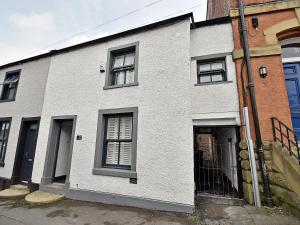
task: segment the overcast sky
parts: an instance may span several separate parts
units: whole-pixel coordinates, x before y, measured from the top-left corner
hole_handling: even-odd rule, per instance
[[[0,65],[12,61],[49,51],[52,49],[56,49],[115,33],[125,30],[179,15],[184,13],[193,12],[196,21],[205,20],[206,14],[206,0],[50,0],[46,1],[36,0],[1,0],[0,28]]]

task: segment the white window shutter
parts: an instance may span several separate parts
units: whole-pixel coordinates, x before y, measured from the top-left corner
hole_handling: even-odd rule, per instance
[[[107,147],[106,164],[118,164],[118,155],[119,143],[117,142],[108,142]]]
[[[132,117],[121,117],[120,122],[120,139],[131,139],[132,133]]]
[[[131,159],[132,147],[132,143],[130,142],[122,142],[120,148],[120,165],[131,165]]]
[[[107,131],[107,139],[118,139],[118,135],[119,123],[119,118],[117,118],[111,117],[113,118],[108,118]]]

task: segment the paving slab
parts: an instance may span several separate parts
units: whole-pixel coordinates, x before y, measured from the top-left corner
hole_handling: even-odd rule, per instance
[[[30,193],[29,189],[25,186],[23,185],[14,185],[9,188],[1,191],[0,192],[0,198],[5,199],[11,199],[18,198],[22,198]]]
[[[64,197],[63,195],[51,193],[49,192],[40,191],[36,191],[31,193],[25,197],[25,201],[30,204],[36,205],[47,204],[51,203],[56,202],[63,199]]]
[[[196,224],[203,225],[300,225],[300,219],[295,217],[288,212],[281,208],[276,207],[272,208],[264,207],[260,208],[256,208],[253,206],[247,204],[241,205],[228,204],[226,203],[222,204],[221,202],[217,203],[209,198],[196,198],[196,212],[193,214],[197,214],[200,219]]]

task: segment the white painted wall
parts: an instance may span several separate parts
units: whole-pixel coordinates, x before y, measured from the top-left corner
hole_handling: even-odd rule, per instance
[[[222,159],[223,165],[222,163],[224,173],[225,173],[234,186],[237,191],[238,189],[237,166],[236,152],[236,148],[235,145],[237,140],[236,137],[236,133],[235,128],[231,128],[227,127],[229,128],[221,128],[217,130],[217,141],[220,146],[222,150]],[[231,143],[227,140],[231,137],[232,141]]]
[[[11,129],[10,130],[7,148],[6,150],[5,165],[4,167],[0,167],[0,177],[7,178],[11,178],[16,150],[20,128],[21,122],[22,117],[36,117],[41,116],[42,109],[45,89],[50,61],[50,57],[41,59],[15,66],[10,67],[0,70],[0,84],[4,81],[6,72],[21,69],[20,78],[16,95],[16,100],[11,102],[0,102],[0,117],[12,117]],[[0,85],[0,94],[2,90],[2,85]]]
[[[239,109],[238,94],[236,80],[235,64],[230,54],[234,48],[231,25],[230,23],[226,24],[202,27],[191,30],[191,74],[192,96],[192,116],[194,125],[207,125],[211,126],[218,125],[240,125]],[[229,82],[217,84],[208,84],[199,86],[195,86],[197,83],[197,57],[210,56],[216,54],[221,54],[223,53],[229,53],[226,57],[227,77]]]
[[[193,135],[191,103],[190,58],[190,23],[188,19],[182,22],[103,43],[62,54],[56,55],[52,59],[46,91],[38,142],[34,166],[33,181],[40,182],[44,165],[51,117],[62,115],[77,115],[76,134],[82,135],[83,139],[74,141],[73,153],[70,177],[70,188],[112,193],[193,205],[194,201],[193,160]],[[138,179],[137,184],[130,184],[128,178],[122,178],[96,175],[92,175],[95,149],[98,109],[138,107],[137,175]],[[107,62],[107,49],[139,41],[138,86],[107,90],[103,90],[106,75],[99,73],[99,65]]]
[[[59,142],[59,146],[57,155],[56,168],[55,173],[55,177],[64,176],[62,175],[67,175],[67,162],[70,150],[71,137],[72,133],[72,121],[70,122],[63,122],[62,124]]]

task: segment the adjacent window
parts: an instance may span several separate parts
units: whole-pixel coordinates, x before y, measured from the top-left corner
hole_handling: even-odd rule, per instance
[[[16,71],[14,72],[10,72],[6,74],[4,82],[2,84],[3,87],[2,88],[1,98],[0,100],[8,100],[12,101],[16,99],[15,98],[19,81],[20,73],[20,71]]]
[[[109,65],[107,71],[106,85],[105,88],[109,88],[129,86],[136,85],[137,83],[137,73],[138,43],[128,45],[119,47],[120,48],[113,48],[108,50],[108,61]]]
[[[4,164],[5,154],[7,146],[9,132],[10,124],[10,119],[0,119],[0,166],[3,166]]]
[[[219,59],[217,60],[213,60],[202,62],[198,62],[198,84],[210,83],[217,82],[221,82],[226,81],[226,70],[225,59]]]
[[[130,108],[100,110],[99,113],[97,137],[95,160],[93,174],[111,176],[132,178],[136,178],[136,164],[137,142],[137,120],[138,110],[135,106]]]
[[[132,114],[125,115],[119,114],[121,115],[109,116],[105,117],[105,130],[106,130],[104,142],[104,150],[103,165],[106,167],[120,168],[131,169],[132,140],[132,124],[133,120]]]
[[[288,45],[282,46],[282,58],[287,58],[300,57],[300,46],[296,44],[292,44]]]

